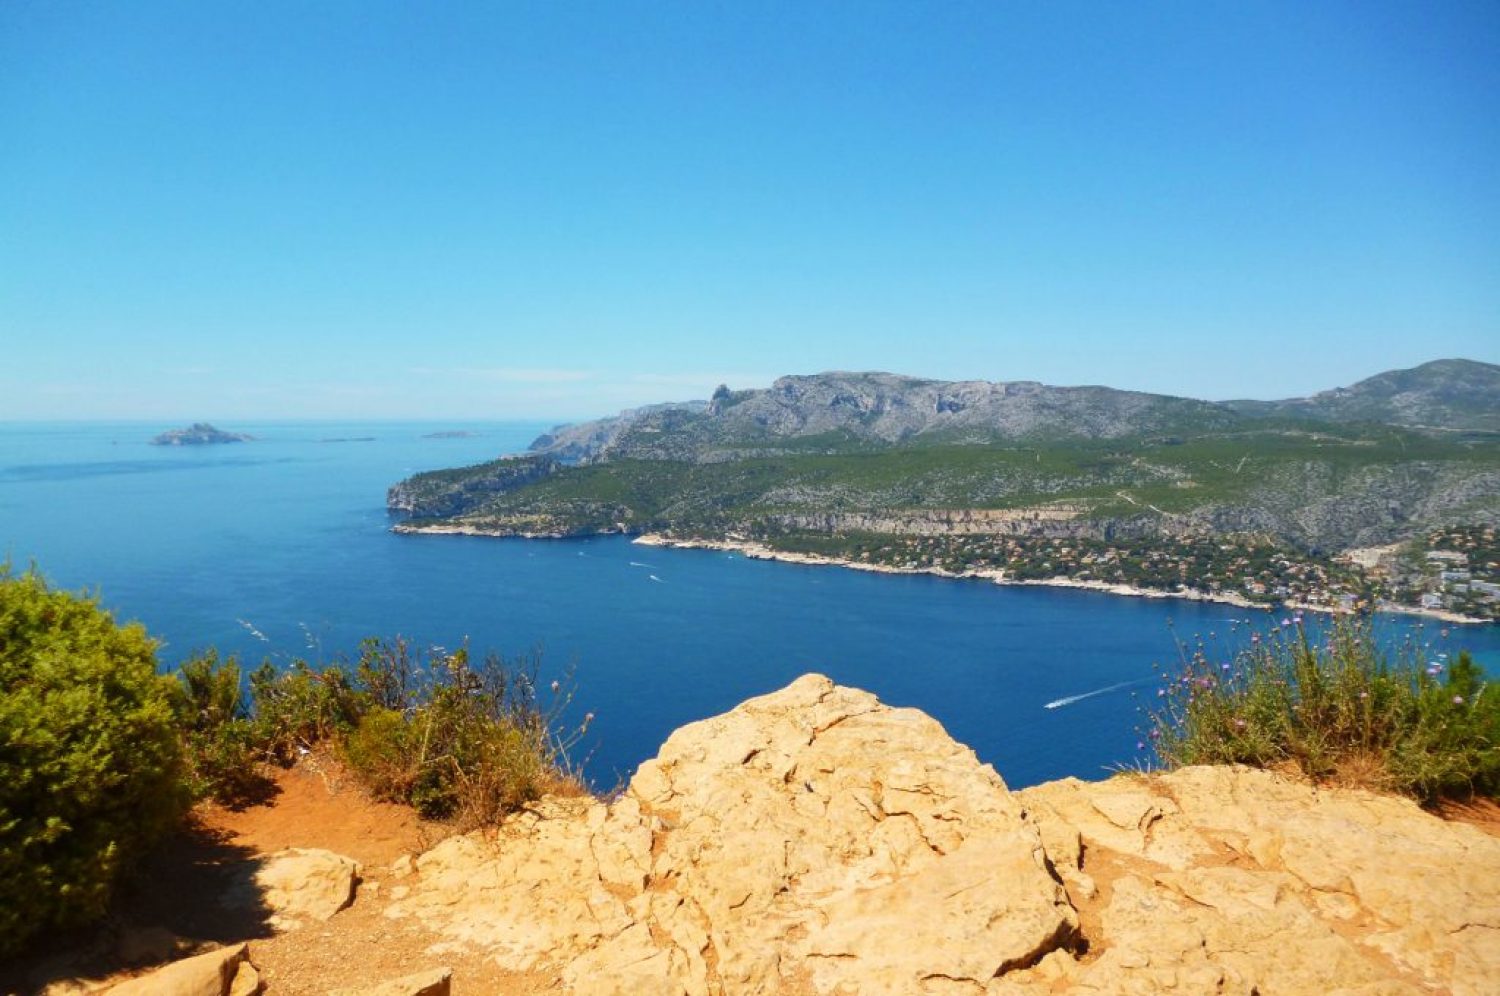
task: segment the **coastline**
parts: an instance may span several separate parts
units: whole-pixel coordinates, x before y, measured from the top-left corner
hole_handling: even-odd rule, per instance
[[[1278,606],[1255,602],[1233,593],[1213,593],[1190,588],[1172,592],[1120,583],[1059,577],[1040,579],[1014,579],[1000,569],[979,569],[956,573],[937,567],[903,567],[868,563],[823,555],[778,550],[758,542],[740,539],[709,540],[676,538],[657,533],[646,533],[630,537],[635,545],[736,552],[750,559],[778,561],[806,566],[830,566],[883,574],[926,575],[955,580],[980,580],[1003,586],[1031,586],[1073,589],[1127,597],[1216,603],[1271,613]],[[391,531],[407,535],[458,535],[497,538],[537,539],[579,538],[563,532],[504,532],[467,525],[435,524],[416,526],[398,522]],[[1468,617],[1443,610],[1381,603],[1376,612],[1417,616],[1455,625],[1487,625],[1491,620]],[[1286,609],[1337,615],[1352,614],[1350,609],[1290,601],[1279,604]],[[629,535],[622,532],[607,535]]]
[[[1043,579],[1016,579],[1006,577],[1004,570],[988,569],[954,572],[935,567],[909,568],[859,562],[830,556],[781,551],[753,541],[680,539],[649,532],[633,538],[632,542],[639,545],[691,549],[707,549],[737,552],[751,559],[772,560],[809,566],[834,566],[876,573],[897,574],[922,574],[958,580],[984,580],[1003,586],[1035,586],[1075,589],[1129,597],[1209,602],[1266,612],[1272,612],[1277,606],[1254,602],[1234,593],[1220,594],[1191,589],[1170,592],[1120,583],[1059,577]],[[1440,610],[1380,603],[1376,611],[1424,617],[1459,625],[1485,625],[1490,621]],[[1301,602],[1285,602],[1280,605],[1287,609],[1337,615],[1352,614],[1352,610]]]
[[[866,563],[822,555],[781,551],[753,541],[677,539],[658,534],[642,534],[631,541],[637,545],[693,549],[707,549],[737,552],[751,559],[772,560],[809,566],[832,566],[885,574],[929,575],[956,580],[982,580],[1002,586],[1035,586],[1065,588],[1147,599],[1175,599],[1226,604],[1241,608],[1269,611],[1273,607],[1251,601],[1235,594],[1216,594],[1188,588],[1174,593],[1119,583],[1058,577],[1043,579],[1011,579],[1001,569],[979,569],[962,572],[954,572],[935,567],[904,567]]]

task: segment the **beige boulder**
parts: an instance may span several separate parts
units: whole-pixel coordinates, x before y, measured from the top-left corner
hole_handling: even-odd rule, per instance
[[[239,966],[246,961],[248,945],[241,943],[174,962],[145,975],[111,987],[107,992],[108,996],[228,996]]]
[[[293,929],[305,922],[327,920],[352,902],[360,868],[352,859],[321,849],[288,848],[263,858],[254,864],[225,894],[223,902],[232,907],[265,909],[272,926],[279,930]]]

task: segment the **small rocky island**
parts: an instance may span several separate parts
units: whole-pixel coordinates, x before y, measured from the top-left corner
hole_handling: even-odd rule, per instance
[[[207,445],[245,442],[253,440],[253,435],[223,431],[208,423],[199,422],[185,428],[166,431],[156,436],[150,441],[152,445],[165,446]]]

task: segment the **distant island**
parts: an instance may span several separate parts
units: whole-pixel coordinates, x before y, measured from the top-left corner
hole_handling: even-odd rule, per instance
[[[1057,584],[1257,605],[1418,611],[1453,620],[1500,619],[1500,366],[1456,358],[1378,375],[1348,387],[1293,400],[1215,402],[1095,387],[1056,387],[1033,382],[947,382],[882,373],[834,373],[783,377],[764,390],[718,389],[709,400],[656,405],[544,433],[525,454],[471,467],[415,475],[389,489],[397,531],[538,537],[621,533],[669,544],[731,547],[755,555],[893,571],[920,571],[1014,583]]]
[[[481,435],[476,432],[465,430],[445,430],[424,434],[421,438],[430,439],[452,439],[473,438]]]
[[[150,441],[151,445],[165,446],[210,445],[244,442],[254,440],[252,435],[223,431],[208,423],[195,423],[186,428],[170,430],[157,435]]]

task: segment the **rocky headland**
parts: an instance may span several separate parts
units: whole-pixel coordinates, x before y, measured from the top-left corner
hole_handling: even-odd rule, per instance
[[[390,487],[386,500],[399,532],[532,537],[657,534],[718,542],[738,535],[770,549],[901,567],[924,563],[951,572],[1000,570],[1017,579],[1175,593],[1186,588],[1267,605],[1294,603],[1348,611],[1387,603],[1478,619],[1500,618],[1500,563],[1479,557],[1462,579],[1428,577],[1412,569],[1434,537],[1453,531],[1493,530],[1500,521],[1500,365],[1445,359],[1306,398],[1274,402],[1213,402],[1097,387],[1057,387],[1028,382],[939,381],[882,373],[837,372],[780,378],[765,390],[717,390],[709,401],[656,405],[546,432],[525,453],[470,467],[418,473]],[[1400,548],[1395,573],[1355,564],[1353,553],[1373,547]]]
[[[547,798],[495,829],[447,838],[415,853],[361,865],[330,852],[302,849],[258,855],[218,903],[259,902],[266,931],[136,978],[55,983],[49,992],[180,993],[375,993],[804,994],[1256,993],[1363,994],[1489,994],[1500,971],[1500,843],[1489,828],[1440,819],[1409,801],[1356,790],[1320,788],[1270,772],[1240,768],[1188,768],[1165,774],[1122,774],[1094,784],[1069,779],[1017,792],[921,711],[885,706],[868,693],[808,674],[787,687],[675,732],[614,800]]]

